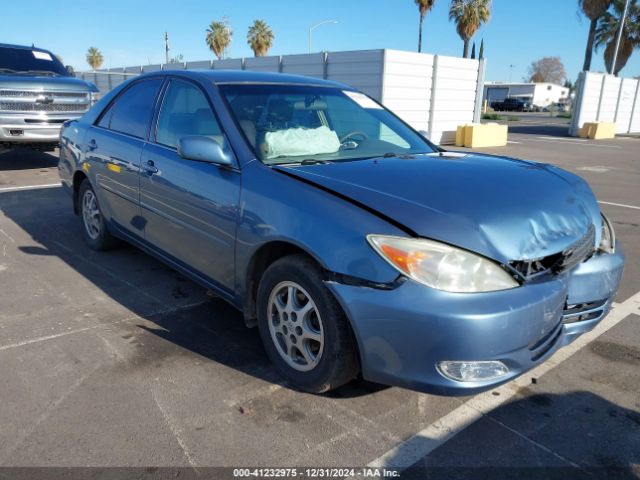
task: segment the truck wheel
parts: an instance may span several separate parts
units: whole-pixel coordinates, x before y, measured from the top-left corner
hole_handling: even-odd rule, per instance
[[[327,392],[344,384],[355,378],[359,371],[359,363],[355,338],[343,311],[329,290],[324,286],[321,268],[305,255],[292,255],[277,260],[266,270],[259,284],[257,299],[259,331],[266,351],[278,372],[296,388],[313,393]]]
[[[89,181],[86,178],[82,183],[79,190],[78,198],[80,210],[80,216],[83,228],[83,234],[86,241],[90,248],[97,251],[101,251],[111,249],[118,245],[119,241],[111,235],[104,221],[100,208],[97,197]]]

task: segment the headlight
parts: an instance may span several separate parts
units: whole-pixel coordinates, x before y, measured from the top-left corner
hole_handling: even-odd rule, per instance
[[[99,99],[99,92],[91,92],[89,93],[90,99],[90,107],[94,106],[97,102]]]
[[[601,251],[612,254],[615,253],[615,234],[612,223],[608,219],[605,215],[601,213],[602,225],[602,229],[601,240],[600,244],[598,248]]]
[[[367,240],[382,257],[400,272],[421,283],[433,288],[450,292],[482,292],[502,290],[513,288],[519,285],[502,267],[492,261],[470,252],[445,244],[430,240],[378,235],[368,235]]]

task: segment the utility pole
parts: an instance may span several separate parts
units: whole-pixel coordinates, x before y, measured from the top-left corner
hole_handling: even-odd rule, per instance
[[[624,9],[619,28],[617,33],[616,44],[612,64],[612,69],[611,73],[616,76],[616,68],[618,53],[621,41],[621,37],[623,32],[624,27],[628,11],[630,0],[626,0]]]
[[[169,44],[169,40],[168,33],[166,30],[164,34],[165,55],[165,63],[168,64],[169,62],[169,51],[170,49]]]
[[[513,69],[515,66],[514,64],[510,64],[509,67],[510,71],[509,76],[509,83],[511,83],[512,77],[512,73]]]

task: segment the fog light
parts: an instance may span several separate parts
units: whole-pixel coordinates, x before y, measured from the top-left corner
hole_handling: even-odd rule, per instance
[[[500,361],[442,361],[437,364],[438,371],[447,378],[457,381],[466,382],[474,382],[491,380],[499,378],[508,374],[509,370],[507,366]]]

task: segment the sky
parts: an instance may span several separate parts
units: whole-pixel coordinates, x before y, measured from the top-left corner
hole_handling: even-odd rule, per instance
[[[264,19],[272,28],[276,36],[270,55],[308,53],[308,27],[324,20],[335,20],[339,23],[323,25],[314,30],[312,51],[329,51],[386,48],[414,51],[417,47],[419,11],[412,0],[333,0],[311,1],[288,0],[109,0],[96,2],[89,0],[28,0],[3,4],[0,14],[0,42],[39,46],[53,51],[78,71],[88,70],[84,55],[90,46],[98,47],[105,57],[104,67],[119,67],[164,62],[163,33],[168,30],[172,56],[182,54],[185,60],[202,60],[215,58],[205,43],[205,31],[211,21],[228,17],[233,33],[233,41],[227,53],[230,58],[253,55],[246,42],[246,32],[254,19]],[[522,81],[531,62],[545,56],[560,56],[570,80],[575,80],[582,66],[589,23],[579,12],[577,0],[493,0],[491,20],[478,31],[473,39],[478,45],[484,39],[487,64],[486,81]],[[448,17],[449,0],[437,0],[424,21],[423,52],[461,57],[463,44]],[[620,74],[624,76],[640,76],[640,50],[636,50]],[[592,70],[604,71],[602,50],[594,52]]]

